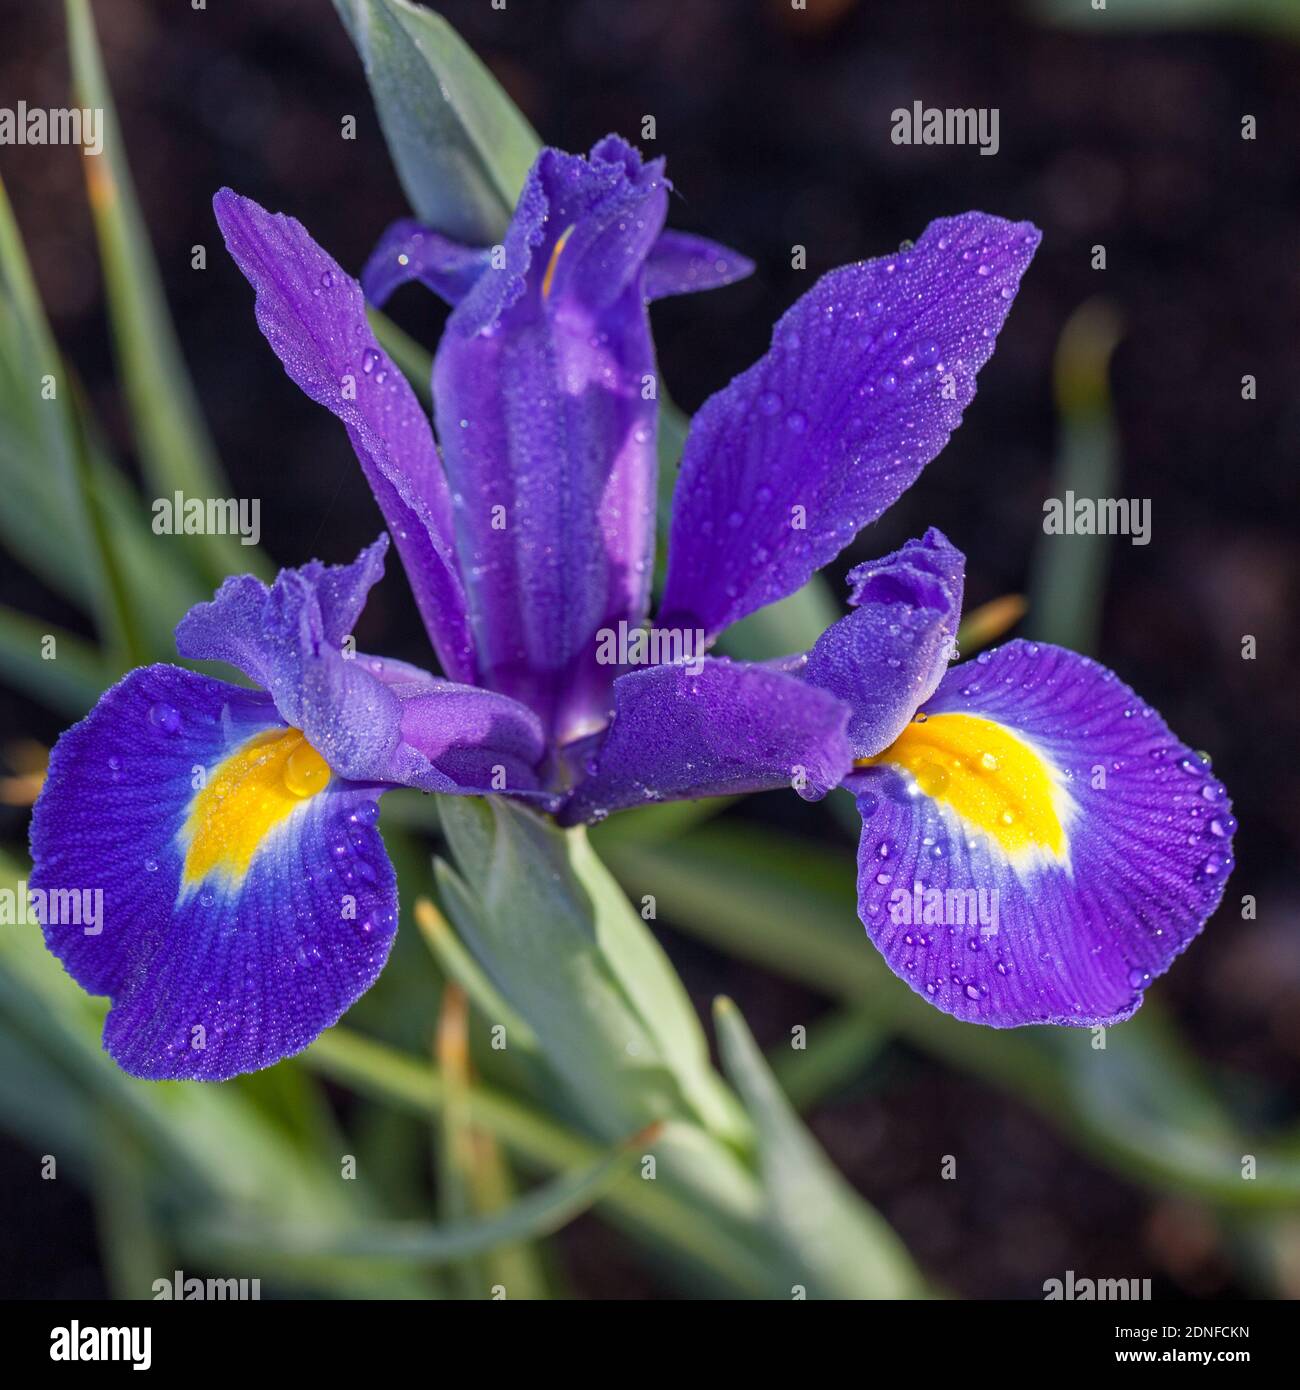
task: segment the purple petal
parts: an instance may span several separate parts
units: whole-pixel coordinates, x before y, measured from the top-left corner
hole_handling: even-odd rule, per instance
[[[1225,790],[1202,760],[1176,739],[1160,717],[1107,669],[1070,651],[1016,641],[950,671],[924,710],[925,718],[851,781],[864,819],[859,860],[859,914],[891,968],[925,999],[958,1018],[1000,1027],[1039,1023],[1096,1026],[1122,1021],[1139,1008],[1145,987],[1184,950],[1219,903],[1232,861],[1233,816]],[[935,920],[914,920],[927,892]],[[971,921],[971,907],[984,907],[983,920]]]
[[[939,685],[954,651],[964,583],[964,556],[933,527],[921,541],[913,540],[883,559],[856,567],[849,575],[856,610],[829,628],[816,643],[801,671],[802,678],[835,694],[854,710],[848,731],[856,758],[874,755],[893,742]]]
[[[448,238],[412,219],[405,219],[392,224],[384,233],[362,272],[361,282],[367,301],[381,307],[397,288],[412,280],[419,280],[447,303],[454,306],[466,295],[488,266],[490,253],[487,249],[467,247]]]
[[[694,665],[662,665],[623,675],[614,684],[615,714],[589,775],[576,789],[559,819],[568,824],[601,819],[610,811],[654,801],[688,799],[792,787],[810,801],[822,797],[843,778],[853,760],[845,729],[850,709],[831,695],[771,667],[707,658]]]
[[[693,419],[675,492],[662,622],[705,629],[711,636],[747,614],[792,593],[900,496],[944,446],[974,395],[976,371],[986,362],[1041,234],[1031,225],[972,213],[932,222],[915,248],[842,268],[823,277],[777,324],[769,353],[708,401]]]
[[[752,274],[755,267],[750,259],[720,244],[692,234],[666,229],[657,239],[647,259],[644,292],[648,300],[712,289],[731,284]]]
[[[372,984],[387,958],[396,925],[397,894],[393,872],[375,828],[375,793],[333,780],[275,817],[242,874],[222,865],[190,878],[196,769],[207,771],[210,790],[226,777],[228,795],[252,804],[261,798],[246,788],[250,765],[236,755],[259,735],[270,739],[270,757],[287,733],[268,697],[166,665],[136,670],[103,696],[90,715],[59,739],[32,822],[33,887],[48,895],[62,889],[43,914],[46,944],[83,988],[113,998],[105,1029],[105,1047],[125,1070],[146,1078],[222,1079],[267,1066],[306,1047]],[[98,892],[102,911],[88,933],[87,914],[68,912],[68,903],[93,903]]]
[[[480,681],[531,705],[563,741],[604,722],[613,670],[596,661],[597,632],[624,622],[638,627],[645,615],[653,559],[657,406],[645,393],[656,369],[643,292],[643,266],[663,222],[667,191],[660,160],[643,166],[635,150],[611,137],[597,145],[589,160],[545,149],[530,174],[504,245],[504,269],[486,272],[453,313],[435,360],[434,389],[439,434],[457,502],[457,537],[480,664]]]
[[[290,376],[311,397],[343,421],[368,481],[394,537],[426,627],[445,671],[451,679],[474,682],[475,668],[464,592],[454,552],[450,497],[428,422],[405,378],[384,355],[367,324],[362,290],[292,217],[269,214],[255,203],[223,188],[214,198],[214,208],[231,254],[255,290],[257,322]]]
[[[542,725],[531,711],[493,692],[438,680],[412,667],[356,654],[354,644],[344,646],[370,588],[382,574],[387,539],[382,537],[349,566],[327,567],[315,561],[299,570],[282,570],[271,589],[249,575],[226,580],[212,602],[198,605],[177,626],[179,654],[193,660],[217,660],[231,663],[269,691],[284,722],[300,730],[336,773],[355,782],[403,785],[447,793],[500,791],[527,794],[541,791],[537,770],[546,754]]]

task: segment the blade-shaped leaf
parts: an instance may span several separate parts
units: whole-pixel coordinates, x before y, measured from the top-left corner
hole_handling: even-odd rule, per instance
[[[601,1133],[672,1116],[695,1116],[716,1134],[735,1136],[739,1116],[709,1064],[703,1032],[681,985],[654,938],[595,855],[582,830],[563,832],[531,813],[499,799],[442,798],[440,808],[448,838],[478,908],[473,921],[463,924],[468,944],[489,977],[537,1036],[548,1060]]]
[[[727,1201],[705,1210],[673,1182],[630,1178],[617,1182],[601,1200],[600,1210],[614,1222],[707,1280],[709,1288],[746,1296],[770,1294],[775,1286],[769,1251],[754,1245],[752,1227],[757,1201],[744,1174],[714,1166]],[[439,1074],[423,1063],[336,1026],[318,1038],[304,1056],[307,1064],[363,1093],[423,1115],[446,1104],[446,1088]],[[490,1132],[523,1161],[551,1172],[593,1160],[600,1151],[590,1142],[522,1103],[477,1084],[471,1090],[472,1121]],[[656,1144],[658,1152],[679,1155],[668,1176],[679,1166],[700,1168],[713,1162],[714,1154],[699,1149],[707,1137],[696,1127],[669,1123]]]
[[[826,1158],[783,1095],[737,1008],[729,999],[719,999],[714,1012],[724,1068],[744,1100],[757,1130],[760,1166],[771,1215],[789,1255],[789,1277],[792,1288],[804,1287],[808,1296],[862,1299],[913,1297],[923,1292],[922,1281],[904,1247],[886,1223],[855,1193]]]
[[[473,245],[493,244],[502,236],[528,170],[541,145],[537,135],[482,62],[438,13],[400,0],[335,0],[335,6],[361,57],[389,150],[411,205],[419,218],[452,238]]]
[[[26,692],[69,717],[78,718],[92,705],[113,678],[112,670],[91,644],[44,621],[40,621],[0,606],[0,674],[7,683]]]
[[[79,106],[103,111],[103,152],[84,160],[90,204],[97,235],[118,362],[145,478],[161,497],[180,491],[188,498],[208,499],[222,496],[226,486],[180,350],[128,168],[124,144],[103,65],[88,0],[65,0],[73,84]],[[229,574],[250,571],[269,574],[267,563],[232,535],[192,536],[200,569],[213,586]]]
[[[0,461],[4,463],[5,485],[0,491],[0,530],[10,550],[53,586],[84,605],[119,660],[143,659],[136,615],[127,597],[120,565],[92,485],[92,466],[86,422],[79,408],[74,379],[60,357],[38,297],[19,231],[4,189],[0,183]]]

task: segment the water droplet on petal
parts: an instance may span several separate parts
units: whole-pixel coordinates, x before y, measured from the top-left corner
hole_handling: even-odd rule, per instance
[[[301,798],[310,796],[323,789],[329,783],[330,771],[328,764],[310,744],[303,742],[290,754],[285,763],[283,777],[285,787],[292,794]]]
[[[151,724],[167,733],[175,733],[181,726],[181,717],[178,711],[172,706],[164,702],[157,702],[149,708],[149,717]]]

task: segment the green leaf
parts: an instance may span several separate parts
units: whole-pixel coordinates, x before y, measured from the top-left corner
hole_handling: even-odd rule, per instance
[[[1054,361],[1054,384],[1061,434],[1050,496],[1063,502],[1069,492],[1084,499],[1115,496],[1119,479],[1118,444],[1108,377],[1110,358],[1122,334],[1115,310],[1103,299],[1091,299],[1076,310],[1063,329]],[[1103,597],[1113,541],[1108,535],[1043,534],[1039,538],[1031,566],[1029,614],[1026,635],[1088,653],[1097,651]]]
[[[105,1120],[97,1148],[99,1159],[95,1167],[95,1197],[99,1242],[108,1282],[115,1299],[143,1299],[151,1297],[153,1281],[174,1268],[170,1247],[150,1200],[146,1155],[135,1139]]]
[[[780,1089],[734,1003],[725,998],[717,1000],[714,1013],[724,1068],[745,1102],[757,1130],[760,1165],[771,1216],[790,1258],[787,1273],[791,1287],[803,1286],[812,1297],[864,1299],[915,1297],[923,1291],[923,1283],[904,1247],[886,1223],[846,1183],[808,1133]]]
[[[891,1041],[889,1027],[868,1010],[848,1008],[829,1014],[812,1025],[803,1046],[795,1050],[787,1040],[769,1052],[768,1060],[780,1086],[796,1109],[803,1112],[827,1097],[834,1095],[860,1075]]]
[[[331,1257],[385,1260],[437,1265],[453,1263],[556,1232],[606,1194],[615,1181],[632,1170],[628,1154],[623,1146],[588,1165],[567,1173],[524,1195],[506,1211],[488,1217],[450,1222],[442,1226],[413,1222],[369,1223],[332,1229],[303,1224],[276,1223],[247,1226],[228,1216],[212,1221],[203,1231],[213,1248],[229,1253],[300,1259]]]
[[[449,237],[471,245],[493,244],[502,237],[529,169],[542,142],[486,67],[441,15],[402,0],[334,0],[336,8],[361,57],[388,147],[415,215]]]
[[[225,484],[177,340],[127,165],[125,147],[103,65],[88,0],[65,0],[73,83],[77,104],[103,111],[103,153],[83,158],[90,202],[99,248],[118,363],[144,476],[160,496],[169,497],[177,490],[192,498],[222,497]],[[270,574],[265,560],[233,536],[203,535],[190,538],[204,576],[214,586],[229,574],[252,571]]]
[[[93,617],[103,640],[113,648],[104,661],[111,678],[133,660],[173,658],[172,630],[182,612],[204,595],[191,568],[160,547],[148,524],[146,509],[126,478],[114,468],[73,373],[57,351],[32,282],[18,231],[0,184],[0,468],[6,480],[0,491],[0,537],[11,553],[55,590]],[[52,376],[56,393],[54,401],[41,400],[41,378]],[[135,652],[128,651],[128,634],[137,643]]]
[[[460,985],[485,1019],[505,1027],[509,1048],[535,1060],[541,1056],[537,1040],[530,1027],[506,1001],[459,939],[448,921],[425,899],[416,902],[414,914],[417,926],[444,975]],[[469,890],[445,861],[435,858],[434,867],[439,893],[453,919],[469,923],[471,930],[477,908]]]
[[[90,523],[77,469],[67,403],[68,382],[39,302],[19,231],[4,188],[0,182],[0,459],[6,484],[0,490],[0,532],[11,552],[55,589],[88,605],[94,589]],[[56,399],[42,399],[43,378],[53,377]]]
[[[604,852],[621,882],[634,894],[654,883],[661,918],[703,936],[723,949],[817,988],[831,997],[860,1001],[892,990],[892,978],[875,953],[856,918],[852,863],[849,855],[806,840],[777,835],[752,825],[724,821],[696,828],[686,837],[670,844],[637,843],[621,839],[604,842]]]
[[[746,1296],[761,1295],[772,1287],[761,1252],[755,1250],[726,1206],[702,1209],[671,1182],[622,1179],[600,1200],[600,1211],[619,1226],[707,1279],[711,1288]],[[427,1065],[337,1026],[321,1036],[303,1056],[307,1064],[360,1093],[423,1114],[440,1109],[447,1099],[442,1078]],[[589,1141],[521,1102],[477,1084],[470,1089],[470,1112],[473,1123],[493,1134],[522,1161],[550,1172],[594,1161],[602,1150]],[[729,1183],[733,1209],[738,1196],[749,1202],[744,1176]],[[657,1146],[663,1149],[679,1129],[703,1138],[702,1131],[670,1124]]]
[[[669,1116],[694,1116],[719,1135],[735,1137],[739,1117],[709,1064],[705,1037],[685,992],[659,946],[590,847],[583,830],[563,832],[534,815],[500,799],[441,798],[440,807],[448,839],[478,909],[461,927],[480,965],[538,1038],[544,1055],[601,1133],[616,1133]]]
[[[112,671],[95,648],[81,639],[43,620],[38,620],[0,606],[0,671],[7,683],[24,691],[67,716],[78,718],[90,708],[112,679]],[[42,655],[46,637],[54,640],[54,657],[48,660]]]
[[[10,549],[40,576],[84,606],[120,661],[142,659],[136,614],[128,598],[106,520],[94,494],[87,422],[77,398],[76,382],[59,355],[44,314],[7,195],[0,184],[0,459],[5,465],[6,486],[0,490],[0,528]]]

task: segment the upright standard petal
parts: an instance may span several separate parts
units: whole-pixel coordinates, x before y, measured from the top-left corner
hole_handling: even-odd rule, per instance
[[[603,628],[638,627],[645,617],[653,558],[657,415],[654,356],[644,298],[644,264],[665,217],[666,189],[661,160],[643,165],[635,150],[611,136],[594,147],[589,160],[545,149],[531,172],[504,243],[504,269],[486,271],[453,313],[435,358],[434,389],[438,430],[456,504],[457,539],[480,665],[479,681],[531,705],[561,742],[587,732],[604,722],[614,670],[596,661],[597,633]]]
[[[849,735],[856,758],[874,755],[892,743],[910,722],[916,709],[935,692],[953,656],[962,603],[965,557],[932,527],[921,541],[913,540],[883,559],[858,566],[849,575],[855,611],[829,628],[816,643],[799,672],[803,679],[836,695],[853,709]]]
[[[955,668],[899,739],[850,779],[863,819],[858,885],[861,920],[894,972],[937,1007],[961,1019],[1004,1028],[1034,1023],[1092,1026],[1121,1022],[1139,1007],[1145,989],[1193,939],[1220,901],[1232,861],[1233,818],[1225,790],[1202,759],[1177,740],[1159,716],[1107,669],[1071,651],[1017,641]]]
[[[326,566],[314,561],[298,570],[283,570],[270,588],[249,575],[227,579],[212,602],[198,605],[177,625],[177,647],[182,657],[229,662],[269,691],[284,722],[299,729],[335,772],[355,782],[410,786],[433,792],[508,792],[533,797],[541,794],[540,772],[546,753],[544,731],[533,712],[494,692],[437,680],[418,669],[358,654],[348,639],[370,588],[381,577],[387,540],[382,536],[349,566]]]
[[[59,739],[31,824],[32,887],[40,897],[45,942],[84,989],[112,997],[104,1045],[124,1069],[143,1078],[219,1080],[269,1065],[304,1048],[371,985],[386,960],[396,925],[397,896],[394,875],[376,830],[376,792],[336,778],[299,730],[286,727],[270,698],[167,665],[136,670],[104,695],[89,716]]]
[[[704,657],[698,663],[661,665],[623,675],[614,683],[615,715],[585,777],[559,815],[564,824],[602,819],[608,812],[649,802],[707,797],[790,787],[814,801],[839,783],[852,764],[852,752],[846,732],[850,709],[832,695],[771,667]]]
[[[693,419],[675,492],[661,623],[717,632],[738,619],[793,592],[896,500],[945,444],[974,395],[976,373],[987,360],[1041,234],[1031,225],[970,213],[933,222],[916,245],[887,257],[841,268],[823,277],[777,323],[769,353],[706,403]]]
[[[223,188],[213,203],[228,249],[256,292],[257,322],[290,376],[311,397],[343,421],[366,477],[393,534],[427,630],[446,674],[455,681],[474,682],[475,668],[464,590],[455,554],[450,497],[429,424],[407,381],[385,356],[366,322],[362,290],[292,217],[270,214],[252,201]]]

